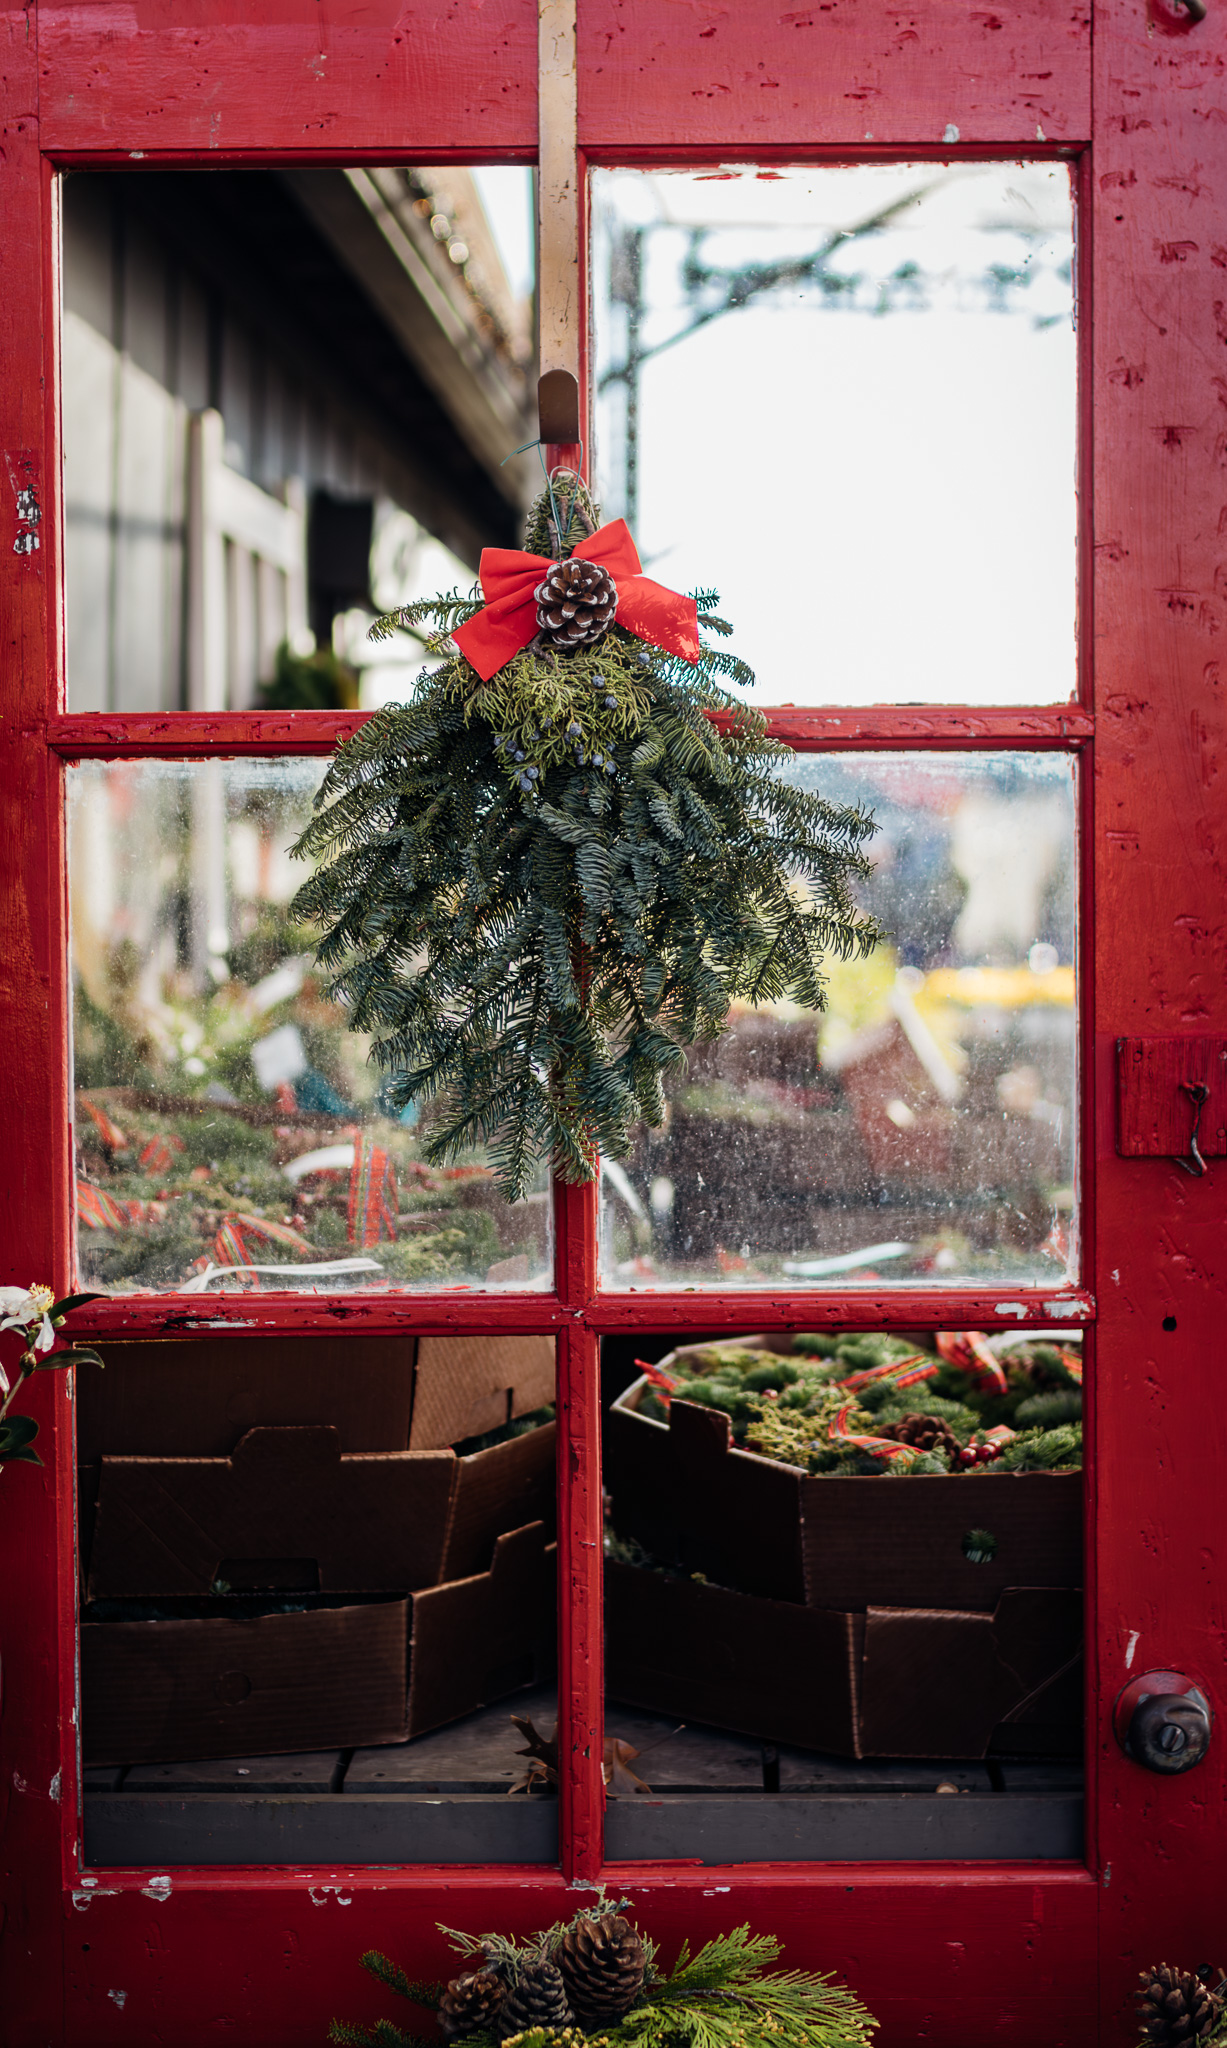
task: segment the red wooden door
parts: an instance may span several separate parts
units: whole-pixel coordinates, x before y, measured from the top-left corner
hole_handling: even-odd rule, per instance
[[[1080,695],[1075,703],[1003,710],[945,707],[781,715],[779,730],[813,748],[1036,747],[1082,756],[1082,1271],[1057,1298],[1034,1286],[1003,1306],[995,1291],[787,1294],[631,1297],[597,1290],[595,1204],[589,1191],[557,1190],[558,1256],[552,1294],[370,1298],[345,1312],[347,1330],[545,1330],[559,1341],[562,1827],[560,1869],[468,1868],[81,1871],[70,1392],[50,1376],[33,1390],[47,1470],[8,1472],[0,1488],[4,2040],[21,2043],[316,2040],[331,2012],[358,2010],[354,1960],[364,1948],[435,1954],[434,1924],[541,1926],[564,1912],[564,1889],[602,1880],[630,1892],[659,1940],[747,1919],[784,1937],[790,1961],[844,1972],[883,2021],[885,2042],[1064,2044],[1131,2039],[1130,1989],[1143,1961],[1214,1959],[1221,1928],[1223,1734],[1189,1777],[1150,1776],[1123,1755],[1112,1734],[1112,1705],[1132,1671],[1173,1668],[1224,1697],[1216,1473],[1224,1428],[1213,1385],[1224,1209],[1218,1168],[1195,1180],[1162,1159],[1117,1156],[1115,1040],[1224,1030],[1220,669],[1224,322],[1216,206],[1227,167],[1220,106],[1224,29],[1153,0],[1107,0],[1094,17],[1064,0],[1013,0],[1004,8],[796,8],[586,0],[579,13],[580,164],[1051,157],[1074,166],[1080,237]],[[1000,1326],[1019,1313],[1026,1324],[1078,1314],[1088,1333],[1086,1861],[1026,1864],[604,1865],[602,1846],[597,1349],[600,1334],[638,1327]],[[3,14],[3,576],[4,1260],[7,1280],[71,1279],[62,780],[68,759],[327,752],[351,722],[324,714],[78,715],[64,708],[57,384],[57,174],[70,166],[531,161],[536,151],[537,12],[521,0],[439,8],[380,0],[210,0],[185,14],[162,0],[121,7],[68,1]],[[329,1303],[264,1296],[209,1305],[216,1326],[335,1327]],[[191,1328],[199,1308],[161,1295],[106,1305],[87,1325],[94,1335]]]

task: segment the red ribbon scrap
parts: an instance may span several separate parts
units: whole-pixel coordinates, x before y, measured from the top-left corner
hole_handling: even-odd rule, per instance
[[[839,1381],[838,1386],[854,1394],[867,1386],[889,1379],[899,1390],[932,1377],[939,1371],[938,1361],[925,1353],[917,1353],[861,1371]]]
[[[917,1447],[870,1435],[853,1432],[848,1426],[848,1418],[856,1403],[851,1399],[836,1415],[829,1427],[829,1440],[862,1450],[875,1457],[888,1461],[901,1458],[911,1464],[920,1454]]]
[[[480,556],[479,577],[486,604],[471,620],[453,630],[452,637],[483,681],[487,681],[533,639],[538,629],[535,590],[554,563],[551,558],[523,551],[486,548]],[[694,664],[700,657],[696,602],[644,576],[637,550],[625,522],[619,519],[603,526],[576,546],[573,557],[598,563],[609,572],[617,589],[616,623],[634,635]]]
[[[634,1362],[640,1369],[656,1391],[664,1407],[668,1409],[673,1395],[682,1383],[680,1377],[673,1377],[666,1373],[656,1365],[637,1358]]]
[[[972,1376],[976,1391],[1001,1394],[1008,1392],[1008,1383],[1005,1371],[981,1332],[938,1332],[935,1336],[937,1350],[943,1359]]]

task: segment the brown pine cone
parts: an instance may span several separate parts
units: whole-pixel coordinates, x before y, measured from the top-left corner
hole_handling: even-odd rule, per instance
[[[475,2033],[491,2029],[504,2002],[505,1986],[498,1972],[488,1967],[459,1975],[448,1983],[440,2001],[438,2016],[440,2028],[448,2040],[457,2040]]]
[[[894,1423],[884,1426],[876,1432],[882,1437],[910,1445],[924,1452],[937,1450],[947,1453],[953,1460],[958,1457],[961,1446],[947,1424],[939,1417],[923,1413],[909,1413]]]
[[[495,2032],[500,2043],[528,2029],[543,2028],[551,2032],[560,2032],[572,2024],[573,2018],[560,1972],[553,1962],[540,1958],[520,1963],[514,1982],[506,1992],[495,2021]]]
[[[585,646],[599,640],[614,622],[618,594],[611,574],[601,565],[574,556],[551,565],[541,584],[535,588],[539,637],[544,644],[564,650]]]
[[[1206,2040],[1214,2029],[1223,2009],[1221,1993],[1208,1988],[1197,1974],[1177,1970],[1164,1964],[1141,1973],[1142,1988],[1137,1995],[1139,2019],[1145,2039],[1167,2048],[1178,2048]]]
[[[571,2007],[583,2027],[590,2031],[613,2023],[625,2015],[640,1992],[644,1980],[646,1960],[643,1944],[637,1932],[623,1916],[607,1912],[599,1917],[580,1917],[567,1929],[556,1956]]]

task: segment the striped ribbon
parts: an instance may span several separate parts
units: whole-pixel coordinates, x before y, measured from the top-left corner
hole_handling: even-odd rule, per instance
[[[852,1393],[884,1380],[889,1380],[900,1389],[933,1377],[939,1370],[938,1360],[925,1353],[918,1353],[864,1370],[838,1381],[840,1387]]]
[[[1059,1353],[1062,1365],[1079,1387],[1083,1384],[1083,1361],[1081,1353],[1061,1347]]]
[[[119,1231],[129,1228],[132,1220],[126,1204],[121,1204],[103,1190],[79,1179],[76,1184],[77,1209],[79,1220],[91,1228]]]
[[[1008,1391],[1008,1383],[1004,1368],[991,1350],[983,1333],[967,1331],[963,1332],[937,1332],[935,1339],[939,1354],[943,1359],[972,1376],[977,1391],[1004,1394]]]
[[[85,1094],[80,1094],[77,1100],[96,1127],[105,1148],[109,1151],[121,1151],[127,1148],[128,1142],[124,1134],[101,1107]]]
[[[982,1432],[982,1440],[986,1443],[1002,1447],[1015,1438],[1017,1432],[1007,1425],[1002,1424]]]
[[[389,1239],[395,1239],[398,1204],[395,1172],[386,1150],[360,1134],[355,1140],[348,1199],[347,1232],[349,1241],[365,1249],[377,1244],[385,1229]]]
[[[637,1358],[634,1363],[647,1378],[659,1395],[663,1405],[667,1410],[673,1395],[681,1384],[681,1380],[666,1373],[658,1366]]]
[[[214,1243],[213,1256],[219,1267],[243,1268],[251,1263],[249,1239],[259,1243],[281,1245],[310,1258],[313,1249],[301,1235],[290,1227],[240,1212],[231,1212],[223,1217]],[[241,1286],[259,1289],[259,1278],[254,1274],[241,1272],[236,1275]]]
[[[856,1403],[850,1400],[836,1415],[829,1426],[829,1440],[862,1450],[873,1456],[890,1461],[901,1459],[910,1464],[921,1454],[917,1447],[878,1437],[854,1432],[849,1428],[848,1418]]]
[[[172,1132],[158,1135],[149,1140],[139,1153],[138,1162],[142,1169],[150,1175],[166,1174],[174,1164],[176,1155],[184,1151],[184,1141]]]

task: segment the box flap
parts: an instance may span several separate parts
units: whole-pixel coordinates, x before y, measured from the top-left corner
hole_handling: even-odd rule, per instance
[[[421,1734],[521,1688],[543,1682],[553,1673],[556,1651],[556,1547],[547,1543],[545,1527],[539,1522],[498,1537],[489,1571],[415,1594],[412,1604],[408,1715],[410,1736]]]
[[[264,1425],[330,1425],[338,1429],[342,1452],[402,1451],[408,1446],[415,1346],[413,1337],[293,1336],[239,1335],[99,1344],[106,1370],[83,1371],[76,1377],[79,1462],[93,1465],[102,1455],[219,1457],[229,1455],[247,1430]]]
[[[338,1431],[326,1428],[253,1428],[227,1459],[102,1458],[89,1584],[89,1598],[206,1594],[221,1577],[236,1591],[253,1587],[294,1586],[328,1592],[406,1590],[436,1582],[445,1552],[456,1461],[451,1451],[342,1454]]]
[[[792,1603],[760,1599],[656,1572],[610,1562],[606,1567],[606,1663],[608,1696],[622,1702],[769,1739],[857,1757],[857,1699],[865,1618],[857,1615],[820,1612]]]
[[[154,1762],[356,1747],[403,1740],[407,1731],[405,1684],[408,1605],[402,1600],[255,1619],[86,1623],[81,1628],[82,1733],[85,1765]]]
[[[552,1539],[556,1518],[556,1425],[550,1423],[494,1447],[457,1459],[450,1531],[440,1575],[445,1581],[461,1578],[490,1568],[496,1537],[532,1522],[541,1522]]]
[[[1062,1589],[1012,1589],[1002,1596],[995,1614],[871,1607],[866,1617],[860,1741],[864,1756],[971,1758],[985,1756],[995,1728],[1053,1682],[1078,1657],[1081,1640],[1081,1599]]]
[[[555,1398],[554,1342],[546,1336],[471,1336],[424,1336],[418,1340],[409,1446],[418,1451],[449,1445],[503,1426],[507,1422],[552,1403]]]
[[[668,1427],[636,1412],[645,1380],[628,1389],[608,1411],[605,1428],[605,1482],[612,1499],[612,1520],[620,1535],[637,1539],[651,1555],[689,1571],[700,1571],[728,1587],[770,1598],[804,1601],[801,1535],[801,1471],[733,1448],[730,1420],[723,1412],[673,1397]]]

